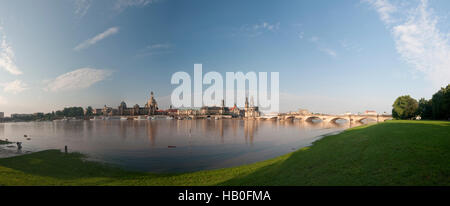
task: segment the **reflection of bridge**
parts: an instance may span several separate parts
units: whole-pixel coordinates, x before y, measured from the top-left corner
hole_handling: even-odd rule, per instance
[[[315,119],[317,119],[326,122],[335,122],[338,120],[344,120],[356,122],[361,122],[364,120],[370,120],[378,122],[382,122],[386,120],[392,119],[392,115],[340,115],[318,114],[311,114],[305,115],[295,114],[289,115],[291,114],[285,114],[283,115],[266,117],[262,116],[260,119],[287,120],[291,120],[296,119],[311,122]]]

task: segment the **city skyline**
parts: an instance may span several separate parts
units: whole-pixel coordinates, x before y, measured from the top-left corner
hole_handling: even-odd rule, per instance
[[[450,65],[449,26],[445,24],[450,4],[444,0],[420,0],[401,3],[395,0],[329,1],[305,2],[245,1],[210,2],[206,1],[178,2],[167,0],[110,1],[68,0],[67,1],[15,2],[0,2],[0,110],[7,116],[13,113],[49,112],[71,106],[100,107],[106,104],[116,107],[123,99],[130,105],[143,105],[150,91],[156,91],[159,106],[169,108],[171,91],[177,86],[169,84],[172,73],[183,71],[192,74],[195,63],[202,63],[204,72],[216,71],[222,74],[226,72],[280,72],[280,112],[294,111],[303,108],[316,112],[330,113],[359,112],[367,110],[390,113],[395,98],[400,95],[408,94],[417,99],[423,97],[429,99],[436,90],[450,83]],[[258,10],[251,9],[257,4]]]

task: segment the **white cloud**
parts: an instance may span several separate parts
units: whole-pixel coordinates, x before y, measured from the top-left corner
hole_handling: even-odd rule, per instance
[[[112,35],[118,33],[119,29],[118,27],[112,27],[92,38],[87,40],[80,44],[75,47],[74,50],[79,51],[83,49],[87,48],[93,45],[107,37]]]
[[[16,80],[8,83],[4,83],[0,85],[4,87],[3,89],[5,93],[6,92],[16,94],[21,92],[27,89],[27,84],[24,83],[20,80]]]
[[[279,22],[275,24],[271,24],[267,22],[264,22],[260,24],[253,25],[253,29],[256,30],[265,30],[269,31],[278,30],[279,28],[280,23]]]
[[[0,105],[6,105],[8,103],[6,99],[7,98],[5,98],[1,96],[0,97]]]
[[[328,56],[337,57],[337,53],[333,50],[329,48],[319,48],[320,51],[325,52],[323,53],[330,55]]]
[[[57,92],[58,91],[67,91],[79,89],[87,88],[96,83],[104,80],[112,74],[112,72],[108,70],[88,68],[81,68],[59,76],[55,79],[50,81],[45,89],[47,91]]]
[[[77,16],[81,18],[82,17],[87,13],[91,5],[92,1],[93,0],[74,0],[75,8],[74,12]]]
[[[173,45],[168,43],[161,43],[159,44],[154,44],[150,45],[143,49],[138,52],[137,57],[151,56],[156,55],[172,53],[171,47],[172,49]]]
[[[337,52],[335,50],[328,47],[320,41],[319,37],[315,36],[313,36],[308,40],[311,42],[316,45],[317,49],[322,52],[332,57],[337,57]]]
[[[6,35],[2,34],[2,29],[0,26],[0,35],[2,35],[2,37],[0,45],[0,68],[2,68],[8,72],[14,75],[18,75],[22,74],[22,71],[20,71],[15,62],[15,55],[13,50],[11,46],[7,43],[6,39]]]
[[[168,49],[172,47],[172,45],[167,43],[163,44],[156,44],[150,45],[146,48],[151,49]]]
[[[263,22],[259,24],[249,25],[245,25],[240,28],[238,33],[241,34],[251,37],[255,37],[267,32],[274,32],[279,29],[280,25],[280,23],[279,22],[275,23]],[[235,35],[237,34],[232,34]]]
[[[380,2],[390,5],[387,9],[377,9],[381,19],[389,28],[394,38],[397,52],[399,53],[403,60],[414,67],[416,71],[419,71],[425,74],[427,79],[431,81],[437,88],[447,85],[450,81],[450,49],[449,40],[450,34],[441,32],[437,25],[438,21],[438,17],[434,14],[432,10],[428,8],[427,0],[421,0],[419,5],[414,8],[409,10],[403,19],[392,20],[393,11],[407,10],[400,5],[395,6],[386,1],[379,0],[369,2],[377,8],[377,5],[385,5]]]
[[[358,43],[351,41],[343,40],[341,41],[340,42],[342,47],[347,50],[350,51],[358,52],[358,53],[364,50],[363,49]]]
[[[394,20],[392,16],[397,10],[398,9],[387,0],[364,0],[373,6],[377,11],[379,13],[380,17],[384,22],[389,24],[394,22]]]
[[[157,0],[118,0],[115,2],[114,9],[120,12],[129,7],[144,7],[150,4],[157,2]]]

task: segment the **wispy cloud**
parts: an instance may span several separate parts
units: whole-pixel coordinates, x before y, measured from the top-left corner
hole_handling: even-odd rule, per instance
[[[5,98],[1,96],[0,97],[0,105],[6,105],[8,103],[6,99],[7,98]]]
[[[74,48],[74,50],[79,51],[83,49],[85,49],[108,37],[109,36],[113,35],[119,32],[119,28],[117,27],[111,27],[105,31],[89,39],[78,45]]]
[[[91,5],[92,1],[93,0],[74,0],[74,4],[75,8],[74,11],[75,15],[76,15],[80,18],[81,18],[86,15]]]
[[[391,32],[394,38],[397,52],[399,53],[403,60],[414,67],[416,71],[423,72],[430,81],[432,81],[435,87],[439,87],[447,85],[450,81],[450,47],[449,42],[450,34],[441,32],[438,26],[438,18],[431,9],[428,9],[428,0],[421,0],[419,4],[415,6],[411,9],[403,8],[403,5],[394,5],[386,0],[370,0],[369,3],[376,9],[379,14],[381,19],[386,25]],[[401,11],[404,10],[409,10],[403,18],[395,18],[391,17],[396,14],[395,11]]]
[[[158,0],[116,0],[114,7],[114,9],[120,12],[121,12],[127,8],[130,7],[144,7],[150,5],[150,4],[158,2]]]
[[[260,35],[264,33],[270,32],[274,32],[280,28],[280,24],[279,22],[275,23],[265,22],[261,22],[261,23],[250,25],[244,25],[240,28],[238,33],[237,34],[245,35],[251,37],[255,37]]]
[[[172,45],[167,43],[163,43],[165,44],[155,44],[147,46],[148,49],[168,49],[172,47]]]
[[[58,91],[67,91],[87,88],[96,83],[104,80],[113,73],[109,70],[89,68],[81,68],[76,70],[75,70],[59,76],[56,79],[49,81],[47,87],[44,89],[47,91],[57,92]]]
[[[319,48],[320,51],[325,52],[323,53],[330,55],[328,56],[337,57],[337,53],[333,50],[329,48]]]
[[[358,53],[364,50],[363,49],[358,43],[357,43],[353,41],[341,40],[343,41],[340,41],[341,46],[346,50],[351,51],[358,52]]]
[[[319,40],[320,39],[316,36],[312,36],[310,39],[311,42],[318,42]]]
[[[3,91],[6,92],[16,94],[21,92],[27,89],[27,84],[24,83],[20,80],[16,80],[14,81],[0,84],[2,87],[3,85]]]
[[[335,50],[328,47],[321,42],[319,37],[315,36],[311,36],[313,37],[309,38],[309,41],[316,45],[317,49],[322,52],[334,58],[338,56],[337,52]]]
[[[168,43],[158,43],[160,44],[155,44],[149,45],[140,51],[139,52],[137,55],[139,57],[147,56],[151,56],[161,54],[167,54],[172,52],[171,48],[175,47],[172,44]]]
[[[279,28],[280,23],[279,22],[274,24],[271,24],[267,22],[263,22],[260,24],[253,25],[253,30],[262,30],[271,31],[278,30]]]
[[[384,22],[389,24],[395,22],[395,19],[393,18],[393,14],[398,11],[396,7],[389,2],[389,0],[362,0],[372,5],[377,11],[379,13],[380,17]]]
[[[23,73],[17,66],[15,62],[15,55],[13,50],[6,40],[6,36],[3,34],[2,27],[0,27],[0,34],[1,38],[0,49],[0,68],[1,68],[10,73],[14,75],[19,75]]]

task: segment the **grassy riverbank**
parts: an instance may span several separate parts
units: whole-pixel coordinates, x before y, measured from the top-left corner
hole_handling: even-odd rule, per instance
[[[4,140],[0,140],[0,145],[5,144],[10,144],[12,143]]]
[[[314,143],[314,145],[277,158],[248,165],[217,170],[177,174],[155,174],[125,171],[112,166],[83,160],[83,155],[75,153],[65,154],[55,150],[50,150],[16,157],[0,159],[0,185],[450,185],[450,122],[434,121],[391,121],[383,123],[353,128],[340,134],[326,137]]]

